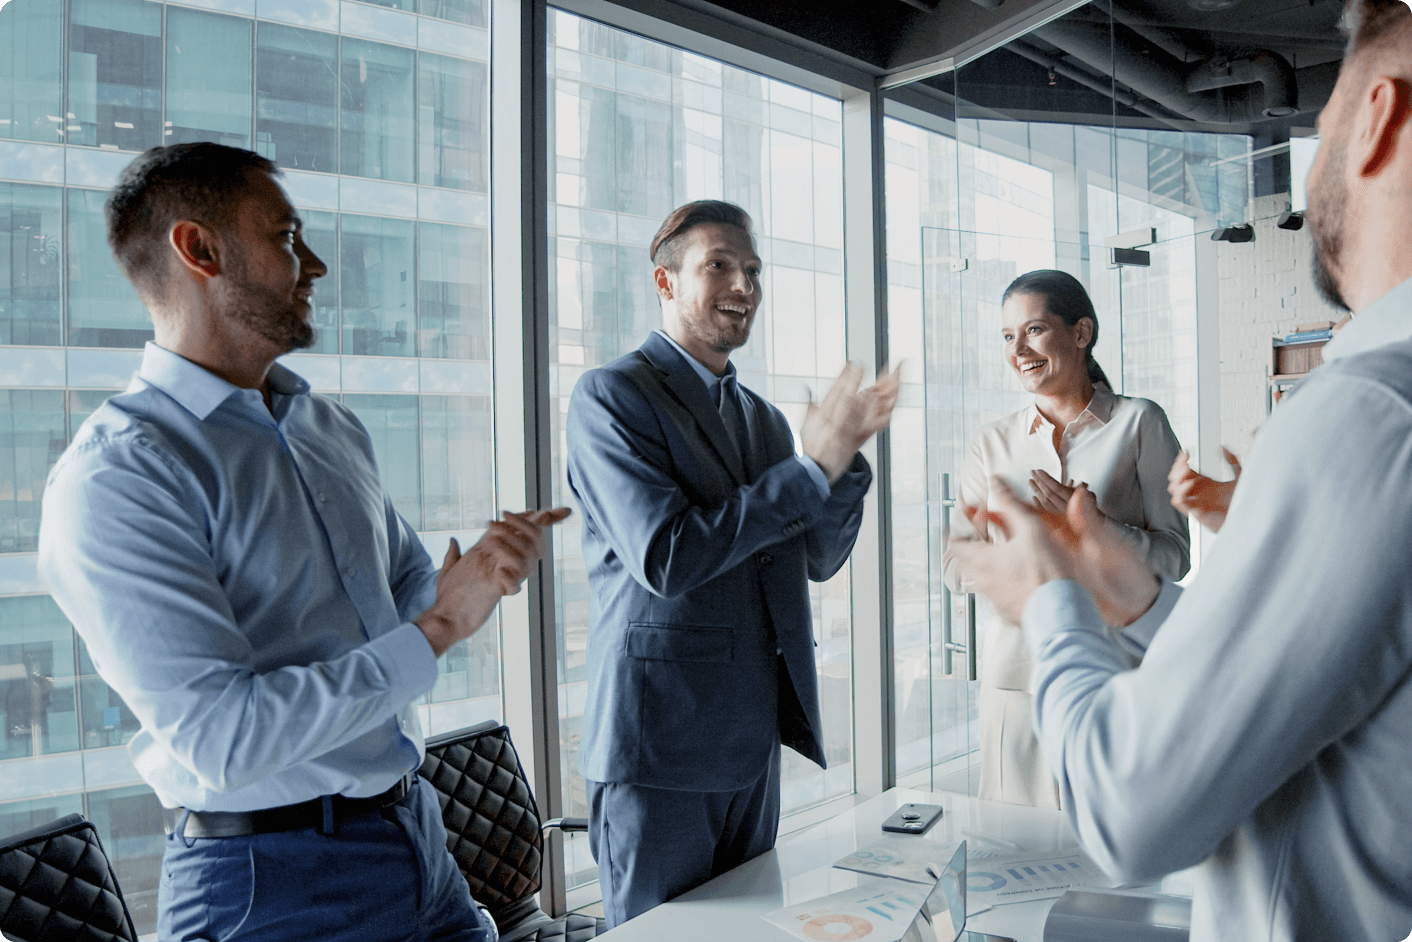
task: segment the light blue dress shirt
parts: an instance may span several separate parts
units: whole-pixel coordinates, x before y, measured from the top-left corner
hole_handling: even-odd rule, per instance
[[[656,332],[671,344],[683,357],[710,390],[726,376],[733,376],[736,372],[734,364],[728,361],[726,372],[719,378],[696,359],[664,331],[658,329]],[[805,468],[819,492],[821,498],[827,500],[832,491],[826,475],[813,459],[805,455],[796,455],[795,459]],[[718,399],[713,393],[713,402]]]
[[[393,508],[380,482],[368,433],[348,409],[311,391],[303,380],[277,363],[270,371],[271,411],[258,391],[239,388],[151,342],[131,386],[90,416],[51,473],[44,497],[38,568],[87,645],[98,671],[142,723],[128,747],[136,768],[167,807],[237,811],[279,806],[333,793],[362,798],[380,793],[420,765],[424,745],[412,701],[431,688],[438,674],[432,648],[412,620],[434,600],[437,571],[415,534]]]
[[[1185,593],[1170,583],[1129,634],[1151,640],[1142,664],[1134,671],[1108,636],[1087,592],[1067,581],[1048,582],[1031,596],[1023,616],[1025,635],[1035,655],[1036,724],[1068,814],[1086,850],[1118,880],[1148,880],[1195,864],[1192,942],[1397,942],[1412,933],[1412,441],[1412,286],[1409,279],[1360,313],[1324,349],[1325,362],[1279,405],[1260,431],[1218,540]]]

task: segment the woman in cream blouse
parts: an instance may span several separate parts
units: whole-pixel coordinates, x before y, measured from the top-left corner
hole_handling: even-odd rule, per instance
[[[1109,522],[1125,531],[1156,574],[1176,580],[1189,570],[1189,537],[1185,516],[1171,505],[1166,482],[1180,447],[1161,408],[1149,400],[1115,395],[1091,353],[1099,331],[1096,313],[1083,285],[1066,272],[1043,270],[1021,275],[1007,288],[1001,304],[1005,358],[1035,402],[1031,406],[986,426],[975,435],[961,479],[960,502],[970,508],[986,507],[992,499],[990,479],[995,475],[1023,498],[1061,514],[1076,485],[1086,483]],[[986,626],[981,647],[980,726],[981,765],[980,798],[1044,807],[1059,808],[1058,791],[1032,730],[1033,705],[1028,686],[1032,663],[1019,627],[993,617]],[[948,558],[945,575],[954,592],[965,587]],[[972,532],[964,513],[952,519],[956,536]]]

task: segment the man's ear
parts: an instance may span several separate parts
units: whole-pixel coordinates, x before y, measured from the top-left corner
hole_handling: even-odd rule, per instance
[[[1405,79],[1384,76],[1373,82],[1364,93],[1355,126],[1354,141],[1358,158],[1355,165],[1361,177],[1375,177],[1394,156],[1399,146],[1409,146],[1399,138],[1412,112],[1412,88]]]
[[[653,278],[660,300],[671,300],[673,295],[672,275],[666,267],[658,265],[654,270]]]
[[[220,253],[213,231],[201,223],[185,220],[174,224],[169,233],[169,243],[173,249],[180,264],[191,273],[207,278],[220,274]]]

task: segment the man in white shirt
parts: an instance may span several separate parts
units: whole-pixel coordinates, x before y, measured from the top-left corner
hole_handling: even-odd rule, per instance
[[[1349,46],[1337,86],[1319,121],[1323,143],[1308,182],[1318,281],[1330,302],[1358,313],[1325,350],[1325,362],[1268,421],[1254,447],[1219,540],[1190,589],[1157,584],[1113,533],[1093,524],[1091,499],[1080,489],[1063,518],[1034,512],[1014,500],[987,518],[1009,535],[1009,542],[958,547],[962,566],[1002,611],[1022,620],[1035,660],[1036,725],[1084,849],[1120,880],[1146,880],[1197,864],[1191,939],[1386,942],[1405,938],[1412,927],[1412,580],[1412,502],[1406,490],[1412,481],[1412,10],[1400,0],[1352,0],[1347,10]],[[1104,630],[1105,621],[1154,638],[1139,669],[1131,670]]]

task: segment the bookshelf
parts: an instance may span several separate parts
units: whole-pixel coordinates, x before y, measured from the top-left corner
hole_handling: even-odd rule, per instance
[[[1292,389],[1314,369],[1323,363],[1322,350],[1332,337],[1350,318],[1346,316],[1338,322],[1327,321],[1301,325],[1284,338],[1276,337],[1271,339],[1269,351],[1267,393],[1267,412],[1272,410],[1285,394]]]

